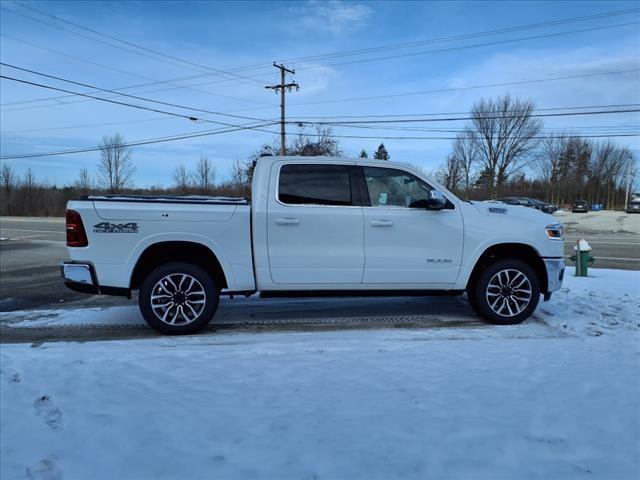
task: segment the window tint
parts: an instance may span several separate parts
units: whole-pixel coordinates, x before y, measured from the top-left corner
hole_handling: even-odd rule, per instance
[[[372,167],[364,167],[364,174],[369,194],[370,200],[372,206],[395,206],[415,208],[423,208],[427,199],[434,198],[438,193],[433,188],[417,177],[407,172],[395,169]]]
[[[278,199],[283,203],[294,204],[336,205],[345,206],[352,205],[352,198],[350,174],[351,167],[344,165],[319,165],[291,164],[282,166],[280,171]]]

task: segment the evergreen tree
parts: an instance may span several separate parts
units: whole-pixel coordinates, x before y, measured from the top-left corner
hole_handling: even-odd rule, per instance
[[[359,155],[360,158],[368,158],[368,154],[365,149],[362,149]]]
[[[382,142],[374,154],[373,158],[375,159],[382,160],[388,160],[391,158],[390,157],[383,143]]]

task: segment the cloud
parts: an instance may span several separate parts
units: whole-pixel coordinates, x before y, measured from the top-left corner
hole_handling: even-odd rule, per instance
[[[293,15],[297,17],[298,22],[304,27],[316,31],[329,32],[333,34],[339,34],[345,31],[360,28],[373,13],[373,10],[367,5],[355,3],[349,3],[338,0],[321,1],[317,0],[309,0],[306,4],[293,7],[289,10]]]
[[[339,72],[332,67],[313,63],[300,62],[293,64],[296,69],[296,80],[300,83],[301,87],[300,93],[296,95],[296,98],[308,97],[312,97],[317,94],[326,91],[333,81],[339,76]],[[296,102],[294,98],[293,102],[294,106]]]

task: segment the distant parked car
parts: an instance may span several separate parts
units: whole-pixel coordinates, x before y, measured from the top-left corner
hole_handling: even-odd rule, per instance
[[[534,203],[539,207],[537,208],[545,213],[551,214],[558,210],[556,206],[537,199],[532,199],[530,198],[526,200],[528,200]]]
[[[496,198],[495,200],[499,202],[511,205],[529,206],[526,201],[525,203],[520,197],[502,197],[500,198]]]
[[[557,207],[545,203],[545,202],[535,199],[524,197],[501,197],[494,200],[507,204],[512,205],[517,205],[524,206],[540,210],[546,213],[552,213],[557,210]]]
[[[572,212],[575,213],[584,213],[589,212],[589,205],[586,201],[582,200],[578,200],[573,202],[572,207]]]
[[[627,208],[626,209],[627,213],[640,213],[640,200],[632,200],[627,204]]]

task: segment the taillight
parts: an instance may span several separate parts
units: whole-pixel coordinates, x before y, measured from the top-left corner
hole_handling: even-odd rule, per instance
[[[87,238],[80,214],[78,212],[71,210],[66,210],[65,214],[66,216],[66,232],[67,246],[72,247],[85,247],[89,244]]]

